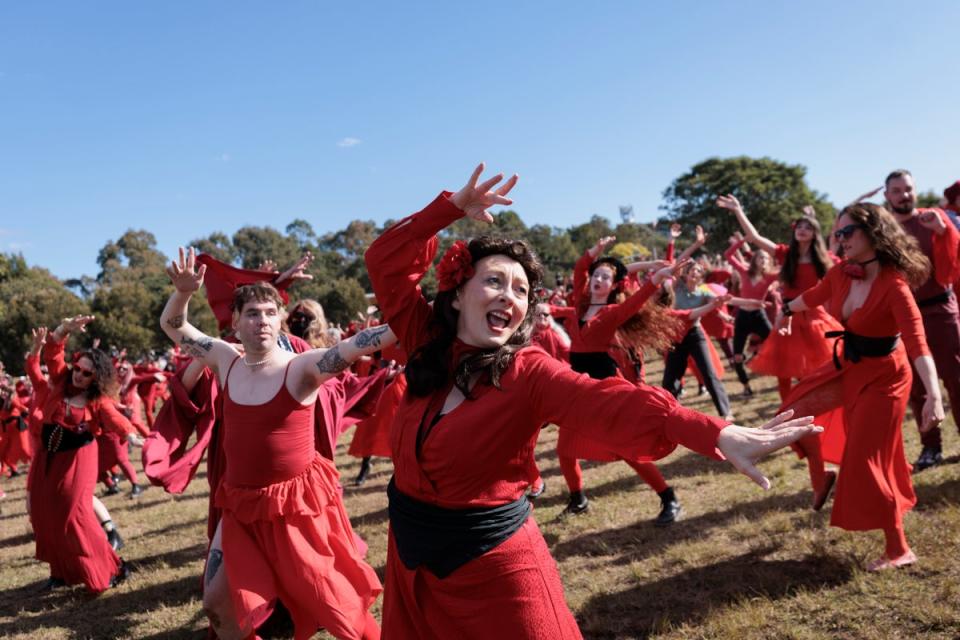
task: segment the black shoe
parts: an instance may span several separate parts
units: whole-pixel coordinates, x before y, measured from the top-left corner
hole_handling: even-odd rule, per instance
[[[576,491],[571,493],[568,504],[565,509],[561,512],[560,516],[572,515],[576,515],[587,511],[589,507],[589,501],[582,491]]]
[[[118,486],[119,486],[123,478],[119,475],[113,474],[112,477],[113,483]]]
[[[682,512],[682,508],[678,500],[672,487],[669,487],[658,494],[661,499],[661,510],[654,522],[654,526],[661,527],[669,526],[677,520]]]
[[[62,579],[51,576],[46,582],[42,584],[38,590],[40,592],[47,592],[51,591],[55,589],[61,588],[66,586],[66,582]]]
[[[104,493],[105,496],[110,496],[115,495],[120,493],[119,485],[114,484],[107,487],[107,489]]]
[[[532,501],[538,498],[545,493],[546,486],[545,481],[541,480],[539,487],[535,488],[531,487],[531,489],[528,495],[528,499]]]
[[[116,528],[106,532],[107,539],[111,546],[114,551],[116,552],[123,548],[125,544],[118,532]]]
[[[11,468],[9,476],[10,478],[14,478],[19,476],[22,474],[14,467],[12,468]]]
[[[754,393],[752,389],[749,385],[750,384],[745,384],[743,388],[742,397],[750,397],[754,395]]]
[[[925,446],[914,465],[914,471],[918,472],[942,463],[943,461],[942,451],[940,447],[930,446]]]
[[[131,499],[140,497],[144,491],[140,484],[133,484],[132,489],[129,495]]]
[[[109,587],[114,588],[123,582],[129,577],[130,571],[129,565],[121,558],[121,563],[117,573],[110,580]]]
[[[363,485],[369,474],[371,467],[371,458],[369,457],[362,458],[360,470],[354,482],[354,486],[359,486]]]

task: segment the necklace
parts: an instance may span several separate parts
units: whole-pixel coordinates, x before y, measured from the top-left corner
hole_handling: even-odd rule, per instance
[[[247,362],[245,355],[242,359],[244,364],[249,367],[253,367],[262,365],[266,363],[270,360],[271,355],[269,355],[262,360],[255,362]]]

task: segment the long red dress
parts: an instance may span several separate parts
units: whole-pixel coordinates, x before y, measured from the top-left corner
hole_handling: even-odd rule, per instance
[[[109,588],[110,579],[119,572],[120,561],[108,542],[93,510],[93,493],[97,478],[98,456],[96,443],[92,440],[89,444],[73,450],[50,452],[46,443],[37,450],[33,464],[36,469],[31,475],[31,522],[35,533],[37,559],[50,564],[52,577],[60,578],[69,584],[84,584],[90,591],[101,592]],[[65,394],[68,373],[64,360],[64,344],[49,339],[44,348],[44,354],[50,378],[46,385],[43,419],[44,424],[54,424],[79,435],[86,432],[96,435],[105,430],[112,430],[125,435],[133,431],[133,427],[111,399],[101,398],[89,402],[82,408],[67,406]]]
[[[497,388],[479,383],[467,399],[440,419],[417,451],[418,427],[435,417],[450,389],[426,397],[404,396],[391,432],[396,490],[419,501],[449,509],[505,505],[519,499],[528,488],[537,436],[543,423],[551,423],[597,438],[605,447],[627,458],[651,460],[665,456],[680,443],[706,456],[719,457],[715,442],[725,422],[680,407],[667,391],[614,378],[597,380],[578,374],[537,347],[519,349]],[[533,518],[529,518],[510,538],[441,579],[425,568],[408,569],[399,558],[392,528],[389,536],[383,619],[383,636],[393,639],[474,638],[581,638],[577,625],[565,602],[557,567]],[[423,211],[401,221],[378,238],[365,253],[372,286],[386,318],[408,354],[428,340],[431,310],[417,283],[429,268],[438,246],[437,232],[464,215],[443,194]],[[453,359],[471,348],[455,341]]]
[[[398,407],[407,387],[405,376],[400,372],[385,388],[377,403],[372,416],[357,423],[348,452],[351,456],[362,458],[373,456],[390,457],[389,431]],[[407,359],[406,352],[392,344],[382,351],[382,359],[386,361],[394,360],[399,366],[405,366]]]
[[[11,396],[7,407],[0,406],[0,430],[2,430],[2,440],[0,440],[0,467],[7,466],[13,471],[20,462],[29,462],[32,456],[32,448],[27,430],[28,424],[28,407],[15,391]]]
[[[842,308],[851,286],[851,280],[839,265],[832,268],[818,285],[803,294],[803,302],[810,307],[822,306],[849,331],[860,336],[877,337],[900,335],[901,340],[890,356],[865,358],[853,363],[840,354],[841,369],[831,361],[800,381],[788,396],[783,408],[793,408],[801,415],[815,415],[826,430],[820,435],[824,459],[841,464],[830,524],[849,530],[890,529],[901,527],[902,514],[911,509],[916,501],[911,481],[911,467],[905,458],[901,429],[912,381],[910,361],[928,353],[922,320],[908,284],[894,268],[883,267],[872,285],[864,304],[846,319],[842,319]]]
[[[374,570],[363,561],[338,491],[338,474],[332,462],[317,453],[314,440],[314,413],[317,403],[301,404],[288,392],[285,373],[279,392],[268,402],[256,405],[239,405],[230,397],[229,376],[238,355],[223,378],[223,445],[227,461],[224,477],[214,500],[222,511],[221,526],[224,561],[230,592],[241,628],[257,627],[267,619],[277,598],[281,599],[293,618],[296,640],[311,638],[320,626],[339,638],[362,638],[369,620],[368,610],[382,590]]]

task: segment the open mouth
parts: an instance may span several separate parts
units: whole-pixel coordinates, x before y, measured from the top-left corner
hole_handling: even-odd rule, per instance
[[[494,332],[500,332],[507,328],[511,320],[511,316],[505,312],[501,311],[490,311],[486,316],[488,325]]]

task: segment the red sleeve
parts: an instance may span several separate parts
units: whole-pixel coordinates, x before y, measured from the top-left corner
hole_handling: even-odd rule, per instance
[[[601,310],[594,319],[588,322],[583,328],[583,340],[593,343],[596,335],[610,334],[608,340],[612,339],[617,329],[636,313],[659,288],[647,280],[642,287],[622,303],[615,305],[608,305]]]
[[[365,255],[365,262],[374,292],[385,319],[397,336],[404,350],[410,355],[422,344],[429,339],[428,326],[431,308],[423,296],[419,282],[430,267],[439,245],[435,234],[465,214],[449,201],[450,192],[443,192],[425,209],[402,220],[380,235],[368,249]]]
[[[937,209],[933,210],[939,215],[947,230],[941,235],[933,234],[933,276],[937,283],[943,287],[947,287],[960,279],[960,233],[942,210]]]
[[[907,352],[911,362],[918,357],[930,354],[926,339],[923,321],[910,287],[900,274],[895,273],[890,289],[889,307],[891,308]]]
[[[708,457],[723,459],[716,447],[717,436],[729,422],[681,407],[669,392],[660,388],[642,384],[636,385],[621,378],[593,379],[586,375],[576,373],[538,348],[524,349],[524,356],[519,364],[524,372],[517,377],[527,385],[527,394],[542,422],[556,424],[562,428],[572,430],[610,447],[628,459],[658,459],[670,453],[678,444]]]
[[[66,340],[59,342],[52,338],[46,342],[43,351],[44,361],[47,366],[51,387],[58,380],[65,376],[67,372],[64,353]]]
[[[101,431],[112,431],[122,436],[125,436],[135,431],[133,424],[120,411],[113,400],[108,398],[102,398],[97,404],[96,415]]]
[[[675,240],[671,239],[667,245],[664,259],[668,262],[674,261],[675,257]]]
[[[789,248],[787,244],[780,243],[776,245],[776,246],[773,258],[776,263],[782,265],[785,261]]]
[[[803,292],[800,296],[808,308],[813,308],[824,305],[830,298],[832,293],[833,281],[842,276],[842,266],[838,265],[829,270],[825,276],[819,283]]]
[[[577,314],[576,309],[572,307],[549,305],[551,316],[557,319],[577,319]]]
[[[588,296],[588,287],[587,283],[589,276],[589,269],[594,260],[590,255],[588,250],[578,260],[574,265],[573,276],[572,306],[577,307],[582,299]]]
[[[743,246],[744,241],[740,240],[728,248],[724,253],[724,257],[731,266],[733,266],[736,271],[742,275],[746,274],[748,271],[748,266],[741,261],[736,255],[738,250]]]
[[[25,371],[30,380],[39,403],[41,399],[48,389],[48,384],[42,373],[40,366],[39,355],[28,354],[25,361]]]

